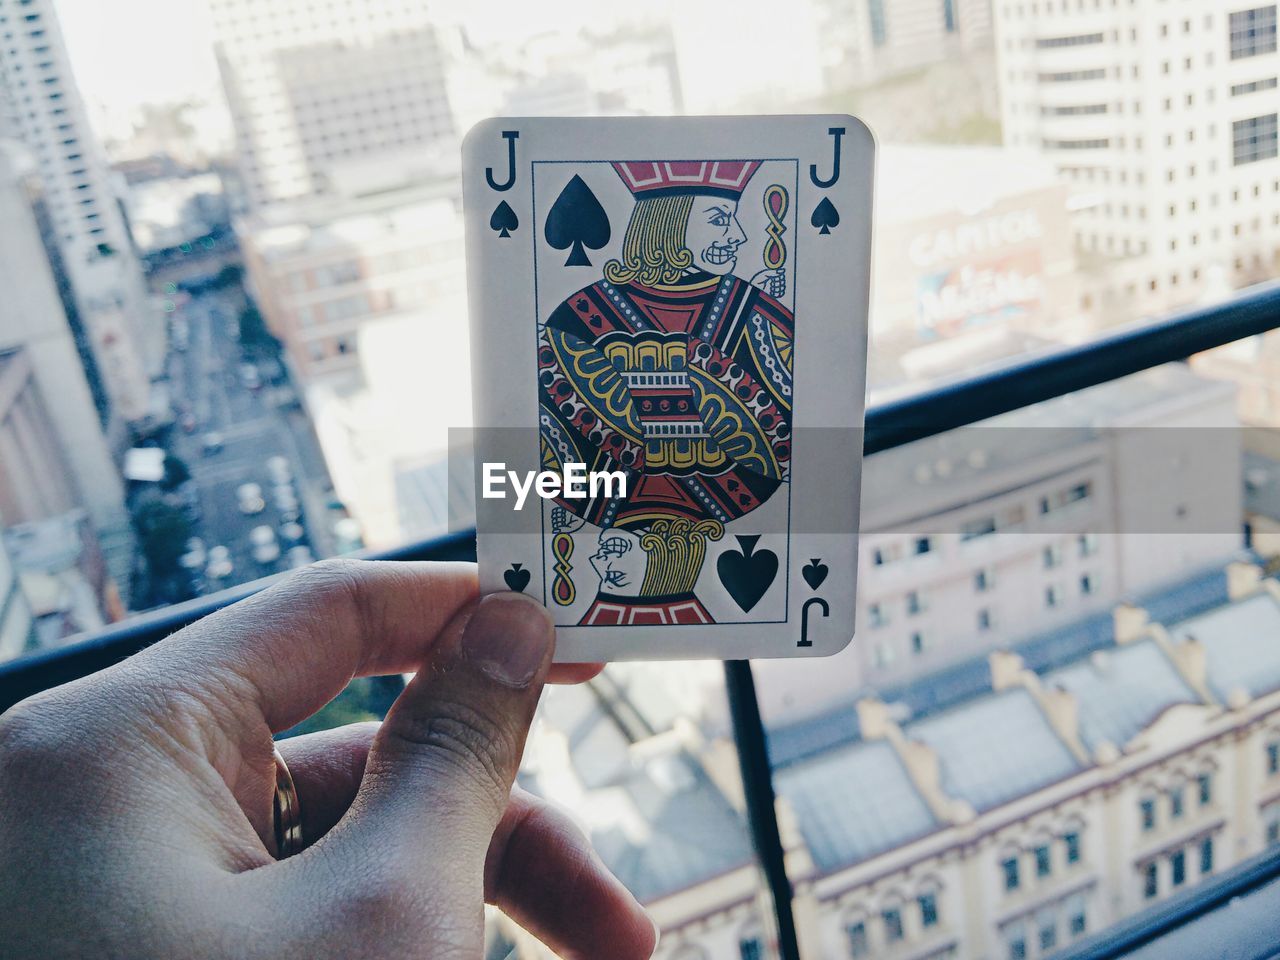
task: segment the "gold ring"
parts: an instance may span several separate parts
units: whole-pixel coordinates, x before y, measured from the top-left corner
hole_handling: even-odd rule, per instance
[[[293,778],[281,753],[273,745],[273,750],[276,772],[276,781],[273,804],[274,830],[278,860],[283,860],[301,851],[303,847],[303,837],[298,794]]]

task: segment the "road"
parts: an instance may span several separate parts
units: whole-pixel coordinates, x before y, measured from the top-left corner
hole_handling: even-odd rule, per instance
[[[282,390],[293,391],[287,380],[268,382],[255,391],[243,385],[239,369],[246,360],[238,340],[237,319],[245,301],[240,288],[219,288],[192,297],[176,309],[172,326],[186,327],[186,336],[171,333],[168,371],[174,405],[181,415],[188,412],[196,421],[192,429],[175,428],[172,450],[191,470],[201,508],[195,532],[209,548],[219,544],[229,548],[234,569],[229,577],[205,580],[201,588],[206,593],[288,568],[286,557],[266,565],[253,560],[249,536],[252,528],[266,524],[278,533],[283,522],[273,503],[271,480],[265,463],[279,454],[289,461],[308,536],[302,541],[319,557],[332,551],[325,506],[332,493],[321,449],[305,413],[297,406],[276,406]],[[244,515],[238,507],[237,488],[250,481],[261,486],[267,506],[260,514]],[[222,436],[222,450],[208,452],[203,441],[213,432]],[[282,551],[290,545],[281,538]],[[185,341],[186,350],[177,349]]]

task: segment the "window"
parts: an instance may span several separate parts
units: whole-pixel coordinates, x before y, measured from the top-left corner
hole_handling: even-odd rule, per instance
[[[1201,875],[1206,875],[1212,872],[1214,867],[1214,847],[1212,837],[1206,837],[1201,841],[1200,848],[1200,871]]]
[[[1232,85],[1230,92],[1231,96],[1242,96],[1261,91],[1276,89],[1278,81],[1276,77],[1271,77],[1265,79]]]
[[[1010,891],[1015,890],[1020,886],[1019,868],[1019,864],[1016,856],[1005,859],[1001,865],[1005,890]]]
[[[1078,832],[1065,833],[1063,837],[1066,855],[1066,863],[1071,864],[1079,862],[1081,855],[1080,840],[1080,836]]]
[[[1025,960],[1027,955],[1025,926],[1021,921],[1005,927],[1005,936],[1007,948],[1007,953],[1009,960]]]
[[[1049,38],[1038,38],[1035,42],[1035,46],[1040,49],[1047,49],[1074,46],[1099,44],[1104,42],[1104,33],[1092,33],[1088,34],[1053,37]],[[1273,37],[1274,35],[1274,17],[1273,19]]]
[[[1043,148],[1049,150],[1064,150],[1069,151],[1107,149],[1111,142],[1109,138],[1065,139],[1050,139],[1044,138],[1041,142]]]
[[[1042,878],[1050,875],[1052,866],[1051,859],[1051,853],[1049,845],[1042,845],[1035,848],[1034,853],[1036,868],[1036,876]]]
[[[1046,608],[1056,608],[1060,602],[1060,594],[1058,589],[1055,585],[1050,585],[1045,588],[1044,596]]]
[[[1090,482],[1084,482],[1059,491],[1049,497],[1042,497],[1039,503],[1040,515],[1047,515],[1075,503],[1090,498],[1092,491],[1092,486]]]
[[[1042,555],[1042,564],[1045,569],[1053,569],[1059,566],[1062,562],[1062,551],[1060,545],[1054,544],[1043,548]]]
[[[915,540],[913,546],[913,551],[915,555],[924,555],[929,553],[932,549],[931,537],[922,537]]]
[[[953,33],[958,29],[958,24],[955,7],[955,0],[943,0],[943,8],[944,24],[946,32]]]
[[[1182,817],[1184,810],[1184,792],[1182,787],[1178,787],[1170,791],[1170,813],[1171,819],[1178,819]]]
[[[887,641],[879,641],[874,648],[874,655],[875,665],[879,668],[885,668],[892,664],[895,658],[894,650],[891,644]]]
[[[926,608],[919,591],[915,590],[910,590],[906,596],[906,611],[909,616],[920,615]]]
[[[1096,534],[1090,533],[1085,533],[1077,536],[1077,547],[1079,557],[1083,559],[1091,556],[1097,553],[1098,549],[1098,539]]]
[[[889,623],[889,619],[882,604],[877,602],[869,605],[868,610],[868,615],[871,626],[874,628],[884,627]]]
[[[1230,58],[1236,60],[1277,51],[1277,5],[1271,5],[1230,13],[1228,20]]]
[[[884,4],[884,0],[869,0],[869,15],[873,44],[877,47],[884,46],[887,39],[886,22]]]
[[[1266,749],[1267,767],[1267,771],[1269,775],[1274,775],[1280,772],[1280,741],[1267,743]]]
[[[753,937],[740,941],[739,950],[741,960],[764,960],[764,951],[763,944],[760,938],[756,937]]]
[[[910,638],[912,653],[918,655],[924,652],[927,648],[925,637],[921,631],[913,631]]]
[[[1085,933],[1087,925],[1085,898],[1083,894],[1074,894],[1066,900],[1066,910],[1069,930],[1072,937],[1078,937]]]
[[[961,526],[960,541],[968,541],[995,533],[997,528],[995,516],[988,516],[979,519],[968,521]]]
[[[1260,116],[1233,122],[1233,165],[1239,166],[1264,160],[1276,158],[1278,154],[1277,131],[1277,113]]]
[[[1212,773],[1201,773],[1197,778],[1198,796],[1200,806],[1208,806],[1212,801]]]
[[[1154,829],[1155,823],[1155,812],[1156,808],[1154,799],[1150,798],[1145,798],[1140,801],[1140,818],[1142,830],[1147,831]]]
[[[1091,574],[1085,573],[1080,576],[1080,591],[1082,595],[1090,595],[1094,593],[1095,587],[1095,583]]]
[[[929,892],[919,895],[918,902],[921,914],[921,926],[926,929],[935,926],[938,922],[938,914],[937,897],[935,893]]]
[[[1173,887],[1179,887],[1185,882],[1186,876],[1186,860],[1185,851],[1179,850],[1172,854],[1170,858],[1171,870],[1171,882]]]
[[[1144,869],[1144,887],[1143,891],[1145,899],[1151,899],[1157,896],[1158,892],[1158,864],[1154,861],[1147,864]]]
[[[850,957],[854,960],[870,956],[869,942],[865,921],[858,921],[846,927],[846,932]]]
[[[886,942],[893,943],[903,940],[904,930],[901,909],[897,907],[887,908],[882,913],[882,921],[884,925]]]
[[[1055,914],[1051,909],[1041,911],[1038,916],[1038,938],[1040,950],[1044,952],[1051,951],[1057,944],[1057,926]]]
[[[984,568],[977,571],[974,577],[974,588],[976,592],[985,592],[991,589],[994,585],[994,575],[993,571]]]
[[[977,613],[977,624],[979,632],[985,632],[991,630],[992,626],[992,616],[989,608],[980,608]]]
[[[1061,72],[1041,73],[1037,76],[1040,83],[1057,83],[1105,79],[1107,71],[1103,68]]]

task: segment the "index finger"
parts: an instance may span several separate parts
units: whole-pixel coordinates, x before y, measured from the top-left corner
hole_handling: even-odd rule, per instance
[[[339,559],[319,562],[252,597],[228,607],[188,627],[138,656],[139,666],[155,665],[165,678],[189,678],[191,684],[233,702],[232,708],[253,707],[274,733],[293,726],[332,700],[354,677],[412,672],[424,664],[441,629],[479,596],[474,563],[363,561]],[[566,664],[561,679],[576,682],[599,672],[596,665]]]

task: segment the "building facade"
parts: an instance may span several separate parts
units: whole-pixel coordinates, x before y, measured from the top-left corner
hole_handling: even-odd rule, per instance
[[[41,520],[78,508],[85,511],[100,544],[113,580],[125,587],[131,574],[133,538],[120,477],[113,460],[41,241],[24,182],[5,163],[9,154],[0,152],[0,249],[0,335],[0,354],[4,355],[5,394],[0,403],[0,484],[6,490],[0,508],[6,523],[15,524]]]
[[[1277,77],[1280,73],[1275,3],[1188,0],[1175,4],[1157,0],[1081,5],[1012,0],[995,0],[994,8],[1005,144],[1043,151],[1074,190],[1076,240],[1095,261],[1081,303],[1104,323],[1121,322],[1215,296],[1274,274],[1280,263],[1280,161],[1277,151]]]
[[[164,359],[161,318],[149,302],[142,274],[112,182],[109,166],[89,122],[84,102],[75,83],[53,0],[0,0],[0,109],[6,116],[2,128],[23,141],[33,156],[57,247],[111,405],[110,416],[123,421],[139,421],[151,413],[150,377]]]
[[[858,703],[861,737],[775,761],[775,789],[802,956],[826,959],[972,957],[1015,960],[1043,957],[1280,842],[1280,586],[1249,563],[1234,563],[1222,570],[1223,595],[1193,615],[1165,625],[1134,605],[1114,608],[1107,647],[1048,670],[1032,671],[1012,652],[989,655],[987,690],[942,711],[901,722],[876,698]],[[660,960],[708,960],[771,956],[768,912],[744,852],[741,789],[732,775],[733,750],[679,723],[640,738],[622,722],[592,722],[604,699],[584,695],[549,711],[532,742],[523,782],[567,805],[588,828],[603,857],[645,904],[661,928]],[[499,922],[520,958],[548,956],[536,942]],[[680,803],[685,833],[674,832],[668,804]],[[611,717],[627,716],[612,703]]]
[[[252,206],[328,192],[337,167],[374,156],[417,154],[454,136],[453,121],[446,92],[445,54],[428,7],[385,0],[348,0],[320,5],[304,0],[257,4],[234,0],[212,0],[215,51],[234,125],[238,165]]]

